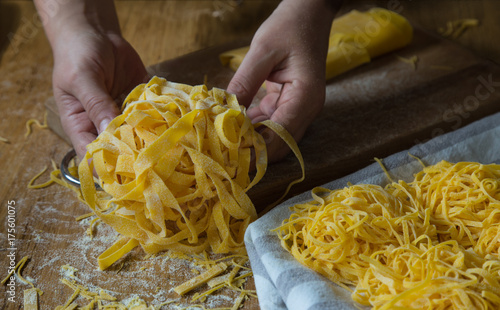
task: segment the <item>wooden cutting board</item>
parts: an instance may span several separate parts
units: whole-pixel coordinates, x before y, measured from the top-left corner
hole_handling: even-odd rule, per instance
[[[492,62],[478,57],[459,45],[416,28],[413,42],[405,48],[377,58],[366,64],[327,82],[325,107],[319,117],[310,127],[299,145],[305,162],[306,180],[292,188],[289,196],[300,193],[355,171],[372,163],[374,157],[384,157],[465,125],[500,110],[500,67]],[[218,56],[221,52],[249,44],[248,38],[237,42],[202,50],[160,63],[150,68],[151,73],[173,81],[195,85],[203,83],[206,77],[208,87],[226,88],[234,72],[221,65]],[[297,160],[291,154],[280,162],[270,165],[264,179],[249,193],[259,212],[277,199],[291,181],[300,177],[300,167]],[[418,56],[416,68],[398,57],[408,58]]]
[[[416,28],[413,43],[405,48],[375,59],[371,62],[327,82],[325,107],[319,117],[310,127],[299,145],[306,165],[306,180],[292,188],[290,195],[297,194],[355,171],[372,163],[374,157],[384,157],[465,125],[500,110],[500,71],[500,67],[492,62],[480,58],[456,44]],[[234,47],[243,46],[246,42],[237,42],[229,46],[221,46],[193,53],[176,59],[163,62],[154,67],[154,72],[170,80],[191,84],[201,84],[206,74],[208,87],[226,87],[233,73],[219,63],[218,56],[221,52]],[[257,208],[261,210],[280,196],[290,181],[300,177],[300,167],[295,157],[291,154],[282,161],[269,166],[265,178],[249,193]],[[397,57],[410,58],[415,55],[419,58],[415,68]]]

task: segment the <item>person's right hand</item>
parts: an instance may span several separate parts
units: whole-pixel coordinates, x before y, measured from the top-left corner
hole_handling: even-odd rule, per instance
[[[40,15],[43,19],[43,24],[54,54],[53,89],[54,95],[58,108],[63,128],[71,140],[79,159],[83,158],[86,152],[86,145],[93,141],[99,133],[103,131],[112,119],[119,114],[119,105],[126,95],[137,85],[147,80],[147,72],[139,56],[129,43],[122,37],[113,0],[66,0],[62,3],[55,3],[43,0],[35,0],[35,4]]]
[[[89,29],[77,29],[58,38],[54,50],[53,90],[58,107],[63,128],[71,140],[79,158],[83,158],[86,151],[86,145],[93,141],[99,133],[103,131],[112,119],[119,114],[119,103],[131,89],[144,81],[147,75],[145,68],[140,58],[130,44],[117,34],[101,34]]]

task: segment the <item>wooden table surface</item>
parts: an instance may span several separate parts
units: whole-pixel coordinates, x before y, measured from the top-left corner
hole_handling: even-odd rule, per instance
[[[85,269],[78,272],[88,275],[85,279],[94,285],[110,288],[117,284],[106,282],[105,274],[95,271],[95,259],[99,253],[100,247],[92,248],[92,242],[80,239],[79,248],[67,236],[81,235],[83,239],[88,224],[75,222],[74,217],[88,212],[87,208],[79,202],[70,190],[56,185],[36,190],[27,188],[28,181],[45,166],[50,166],[52,159],[59,163],[70,146],[52,132],[34,127],[32,134],[25,138],[26,121],[33,118],[42,121],[44,112],[44,103],[51,95],[52,54],[32,2],[28,1],[0,1],[0,137],[6,138],[10,142],[0,144],[0,255],[1,277],[6,276],[10,252],[9,237],[13,237],[16,261],[26,255],[32,256],[22,274],[30,277],[45,293],[40,299],[41,309],[52,308],[72,293],[54,279],[59,279],[59,269],[61,265],[79,262],[77,256],[83,257]],[[225,43],[253,34],[260,24],[272,11],[279,1],[242,0],[238,6],[232,1],[117,1],[116,5],[124,36],[136,49],[147,66],[207,47]],[[397,1],[355,1],[348,4],[352,6],[374,4],[383,7],[398,5],[402,14],[423,28],[432,31],[444,26],[447,21],[463,18],[476,18],[481,22],[479,27],[471,29],[455,41],[471,50],[480,56],[500,63],[500,21],[494,13],[500,11],[500,1]],[[8,302],[7,286],[0,287],[0,308],[14,309],[22,306],[22,290],[29,287],[17,281],[15,302]],[[104,236],[111,232],[100,224],[97,228],[98,237],[95,244],[110,244],[112,240]],[[14,236],[7,236],[9,205],[14,207],[15,229]],[[128,284],[123,282],[118,285],[129,285],[131,290],[140,296],[143,289],[140,284]],[[245,309],[258,309],[258,302],[253,298],[245,303]],[[151,272],[161,272],[154,265]],[[153,293],[144,297],[152,300]],[[159,278],[158,285],[166,281]],[[129,268],[139,268],[139,263]],[[49,174],[43,174],[42,179],[47,178]],[[140,257],[140,253],[135,253],[135,257]]]

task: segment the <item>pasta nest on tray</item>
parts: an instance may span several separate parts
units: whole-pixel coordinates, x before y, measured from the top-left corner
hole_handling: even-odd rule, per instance
[[[351,292],[352,299],[358,303],[378,309],[500,309],[500,165],[471,162],[453,163],[442,161],[434,165],[424,166],[423,170],[415,174],[412,182],[391,182],[385,187],[368,184],[350,185],[341,189],[332,190],[318,187],[311,191],[312,201],[292,207],[292,213],[276,231],[283,247],[288,251],[302,264],[318,272]]]
[[[99,257],[99,267],[104,269],[139,244],[149,254],[168,249],[189,253],[197,253],[210,249],[215,253],[245,253],[244,233],[249,223],[258,217],[253,204],[246,192],[262,178],[268,165],[265,141],[245,113],[245,109],[238,104],[236,96],[216,88],[208,91],[205,85],[193,86],[169,82],[162,78],[154,77],[148,83],[137,86],[124,101],[123,113],[114,119],[95,141],[88,145],[86,155],[78,167],[84,200],[100,219],[114,228],[122,237],[110,248]],[[93,168],[98,176],[100,185],[107,194],[97,192],[94,185]],[[268,122],[263,124],[283,134],[284,129],[275,123]],[[253,179],[248,175],[254,155],[256,171]],[[287,143],[296,145],[292,138],[288,135]]]

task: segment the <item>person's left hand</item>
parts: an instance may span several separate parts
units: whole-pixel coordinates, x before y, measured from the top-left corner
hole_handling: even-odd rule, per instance
[[[248,109],[247,114],[254,123],[264,120],[269,119],[285,127],[297,142],[302,138],[307,128],[321,110],[325,99],[325,64],[328,45],[329,34],[335,10],[331,0],[284,0],[277,8],[269,18],[264,22],[256,33],[251,43],[250,48],[241,65],[232,79],[228,87],[228,92],[236,94],[240,104],[248,107],[261,85],[266,82],[266,94],[258,106]],[[289,150],[275,133],[268,131],[263,135],[266,141],[270,161],[276,161],[285,156]]]

